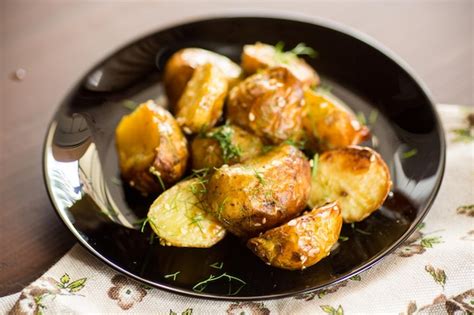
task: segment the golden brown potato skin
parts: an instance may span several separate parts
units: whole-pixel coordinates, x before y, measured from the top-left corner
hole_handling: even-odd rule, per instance
[[[238,163],[244,162],[263,153],[263,144],[260,138],[234,125],[227,124],[212,129],[206,133],[197,136],[192,142],[191,148],[192,164],[193,169],[217,168],[225,164],[232,165]],[[215,139],[221,139],[220,141]]]
[[[120,168],[122,176],[126,182],[144,194],[154,193],[162,191],[161,185],[157,177],[158,173],[165,185],[173,184],[181,178],[185,171],[188,157],[187,142],[176,121],[170,113],[157,105],[151,100],[137,107],[134,112],[122,118],[116,129],[116,145],[119,157]]]
[[[320,81],[319,77],[315,70],[304,61],[304,59],[293,56],[287,53],[284,57],[284,61],[277,57],[277,53],[274,46],[258,42],[253,45],[244,45],[243,52],[241,58],[241,66],[246,74],[253,74],[262,69],[280,66],[285,67],[290,70],[295,77],[302,82],[303,85],[307,87],[318,85]]]
[[[261,235],[251,239],[247,242],[247,246],[260,258],[266,263],[275,267],[292,270],[299,270],[313,265],[330,254],[331,248],[338,240],[342,225],[341,211],[337,203],[330,203],[306,213],[280,226],[267,231]]]
[[[228,89],[228,84],[222,72],[217,67],[209,63],[195,69],[193,74],[176,106],[175,110],[176,120],[186,134],[190,134],[205,131],[213,127],[222,114],[223,106]]]
[[[220,71],[224,74],[230,86],[232,86],[240,80],[242,73],[240,66],[231,61],[229,58],[207,50],[198,48],[185,48],[174,53],[165,65],[164,74],[164,84],[172,108],[177,103],[183,92],[187,83],[191,78],[195,69],[207,63],[211,63],[218,67]]]
[[[311,192],[309,202],[311,207],[320,205],[330,201],[337,201],[341,208],[343,220],[347,223],[361,221],[382,205],[391,189],[390,173],[386,164],[378,153],[367,147],[353,146],[327,151],[320,155],[317,164],[317,168],[312,178]]]
[[[300,82],[285,67],[277,67],[264,70],[247,78],[232,89],[227,103],[228,119],[232,122],[248,130],[265,139],[270,143],[277,144],[289,139],[298,140],[303,136],[302,119],[302,106],[303,90]]]
[[[318,151],[323,151],[357,144],[365,140],[369,137],[370,133],[368,128],[360,124],[354,115],[325,94],[308,89],[304,94],[304,104],[303,125],[306,132],[308,143],[311,149]]]
[[[207,199],[212,214],[232,233],[241,237],[250,237],[284,222],[300,213],[305,207],[309,196],[311,175],[309,163],[303,153],[293,146],[282,144],[265,154],[243,163],[230,166],[225,165],[216,171],[211,177],[207,185],[208,190]]]

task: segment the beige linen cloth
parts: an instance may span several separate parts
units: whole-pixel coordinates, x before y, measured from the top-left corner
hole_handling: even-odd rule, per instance
[[[176,314],[180,315],[203,314],[341,314],[389,313],[396,314],[472,314],[474,310],[474,167],[474,143],[472,133],[473,118],[465,107],[440,105],[438,110],[443,121],[448,146],[445,176],[438,195],[424,222],[402,247],[369,270],[340,284],[320,291],[283,299],[254,302],[234,302],[207,300],[187,297],[144,286],[121,275],[95,258],[79,245],[74,246],[68,253],[40,278],[18,293],[0,299],[0,313],[27,314]]]

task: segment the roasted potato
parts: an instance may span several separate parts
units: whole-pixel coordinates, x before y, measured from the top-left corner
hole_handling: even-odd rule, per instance
[[[357,144],[367,139],[370,133],[367,127],[360,124],[353,113],[349,111],[342,105],[337,103],[336,100],[323,93],[318,92],[308,89],[304,94],[303,126],[306,132],[307,143],[314,151],[322,151],[345,147]]]
[[[147,216],[151,227],[158,236],[162,245],[182,247],[192,247],[205,248],[210,247],[218,242],[224,237],[226,232],[222,225],[211,215],[207,211],[207,206],[204,199],[205,189],[205,184],[199,179],[196,178],[184,181],[177,184],[160,195],[151,206]]]
[[[197,136],[192,142],[191,148],[192,164],[193,169],[217,168],[225,164],[230,165],[243,162],[253,157],[260,155],[263,151],[263,144],[260,138],[234,125],[226,124],[212,129],[206,133]]]
[[[175,111],[176,120],[186,134],[190,134],[205,131],[213,127],[222,114],[223,106],[228,88],[228,84],[222,72],[214,65],[209,63],[195,69],[193,76],[186,86],[184,91],[176,106]]]
[[[331,248],[338,240],[342,225],[342,219],[340,209],[336,202],[334,202],[312,210],[280,226],[267,231],[261,235],[251,239],[247,242],[247,246],[260,258],[266,263],[275,267],[292,270],[303,269],[313,265],[330,254]]]
[[[164,73],[164,84],[171,105],[174,106],[178,101],[185,89],[186,85],[191,78],[196,68],[210,62],[217,67],[224,75],[230,86],[234,85],[240,80],[242,73],[241,67],[230,60],[230,59],[224,56],[204,49],[196,48],[185,48],[174,53],[165,66]]]
[[[386,164],[378,153],[368,147],[351,146],[325,152],[313,161],[314,166],[309,204],[312,207],[324,204],[331,201],[337,201],[341,208],[343,220],[347,223],[357,222],[363,220],[382,205],[388,194],[391,188],[391,183],[389,170]]]
[[[240,237],[250,237],[278,225],[299,214],[305,207],[309,196],[311,175],[309,163],[303,153],[293,146],[286,144],[282,144],[265,154],[247,161],[247,162],[230,166],[225,165],[214,172],[207,185],[207,200],[212,214],[224,225],[227,230]]]
[[[292,72],[292,74],[307,87],[318,85],[320,81],[319,77],[314,69],[305,62],[304,59],[298,57],[295,53],[279,51],[274,46],[257,42],[256,44],[250,45],[245,45],[243,49],[241,66],[245,73],[250,74],[255,74],[258,70],[263,69],[280,66],[285,67]]]
[[[284,67],[268,69],[247,78],[232,89],[227,103],[228,119],[232,122],[254,133],[258,136],[265,138],[269,143],[278,144],[288,139],[297,140],[301,139],[303,135],[302,120],[302,106],[303,90],[300,82]]]
[[[122,118],[116,129],[116,145],[119,157],[120,168],[122,177],[129,185],[134,187],[144,194],[154,193],[162,191],[162,184],[170,185],[178,181],[185,172],[188,157],[187,142],[176,121],[170,113],[157,105],[152,100],[140,105],[130,114]]]

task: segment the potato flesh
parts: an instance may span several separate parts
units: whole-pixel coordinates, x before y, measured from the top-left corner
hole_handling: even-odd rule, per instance
[[[223,238],[226,232],[222,225],[211,215],[207,211],[207,206],[203,198],[205,187],[200,179],[191,179],[180,183],[167,190],[159,196],[151,206],[148,215],[150,225],[159,238],[162,245],[182,247],[188,247],[207,248],[213,246]]]
[[[223,166],[212,175],[207,185],[208,189],[207,198],[212,214],[225,226],[227,230],[238,236],[246,238],[256,235],[261,232],[278,225],[299,214],[305,207],[308,199],[310,187],[310,168],[309,163],[303,153],[293,146],[283,144],[263,155],[252,159],[244,163],[231,166]]]
[[[285,68],[280,67],[268,69],[247,78],[236,86],[231,90],[227,104],[228,114],[228,119],[232,122],[252,132],[273,144],[278,144],[288,139],[297,140],[303,137],[302,118],[302,105],[303,91],[300,82]]]
[[[255,74],[258,70],[280,66],[285,67],[292,72],[292,73],[304,86],[309,87],[319,84],[319,77],[314,69],[306,63],[303,59],[296,56],[292,56],[287,52],[285,56],[285,62],[283,62],[277,57],[277,53],[274,46],[257,42],[255,45],[244,45],[243,52],[241,57],[242,61],[241,66],[245,73],[250,74]]]
[[[217,168],[225,164],[232,165],[232,164],[244,162],[263,153],[263,143],[258,137],[234,125],[224,125],[213,129],[203,135],[197,136],[192,142],[191,148],[192,162],[193,169],[210,169]],[[229,154],[224,155],[225,146],[229,150],[237,151],[240,153],[236,156]],[[214,137],[218,133],[222,137],[230,141],[219,141]]]
[[[308,140],[308,144],[313,150],[322,151],[354,145],[366,140],[369,135],[368,128],[360,124],[354,115],[343,107],[326,95],[310,90],[306,90],[304,96],[305,103],[304,107],[303,124]]]
[[[338,240],[342,225],[341,211],[337,203],[331,203],[315,209],[291,220],[280,226],[267,231],[261,235],[251,239],[247,242],[247,246],[260,258],[266,263],[275,267],[292,270],[304,269],[315,264],[330,254],[331,248]]]
[[[228,84],[222,72],[215,66],[209,63],[196,68],[191,79],[187,84],[185,89],[176,107],[175,115],[178,123],[186,134],[190,134],[208,130],[213,127],[221,116],[225,97],[227,93]]]
[[[369,148],[354,146],[328,151],[320,155],[317,164],[317,170],[313,177],[309,202],[310,207],[317,206],[332,201],[337,201],[342,209],[342,215],[344,222],[348,223],[357,222],[363,220],[382,205],[386,198],[390,190],[391,186],[390,174],[387,166],[379,154]]]
[[[126,182],[145,194],[158,192],[162,190],[157,174],[165,184],[172,184],[179,180],[185,171],[188,157],[187,142],[177,123],[171,114],[164,109],[158,106],[151,100],[137,107],[134,112],[122,118],[116,129],[116,143],[121,173]]]
[[[230,59],[224,56],[204,49],[196,48],[186,48],[178,51],[169,59],[165,67],[164,74],[164,82],[166,91],[169,99],[172,106],[175,106],[185,89],[186,85],[191,78],[195,69],[208,63],[215,65],[224,75],[229,85],[233,86],[240,80],[242,73],[241,67],[230,60]]]

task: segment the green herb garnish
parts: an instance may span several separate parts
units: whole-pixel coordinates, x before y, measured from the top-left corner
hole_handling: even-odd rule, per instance
[[[229,283],[229,290],[228,295],[235,295],[239,293],[242,288],[246,285],[246,282],[234,276],[229,275],[225,272],[218,276],[211,275],[206,279],[200,282],[193,286],[193,291],[198,292],[202,292],[205,290],[209,283],[216,281],[223,278],[227,278]],[[241,284],[240,285],[237,290],[236,289],[233,293],[231,284],[232,280],[237,282]]]
[[[339,237],[339,241],[344,242],[350,239],[349,238],[349,237],[344,236],[340,235]]]
[[[262,148],[262,152],[264,153],[268,153],[270,151],[274,148],[276,147],[273,145],[264,145]]]
[[[216,262],[212,264],[209,266],[216,269],[220,269],[219,270],[223,268],[224,264],[223,262]]]
[[[197,226],[201,232],[202,233],[204,234],[204,232],[200,223],[199,222],[205,219],[204,218],[202,215],[203,214],[198,214],[191,218],[190,219],[190,225],[194,225],[193,224]]]
[[[376,123],[378,116],[379,112],[376,110],[372,110],[369,115],[369,117],[368,121],[370,126],[372,126]]]
[[[253,170],[255,175],[255,176],[258,180],[261,185],[265,185],[265,180],[262,175],[262,172],[260,172],[255,169]]]
[[[301,150],[304,149],[306,143],[306,139],[298,140],[290,139],[286,139],[288,140],[283,141],[283,143],[291,145]]]
[[[233,144],[232,139],[233,134],[233,130],[227,123],[220,127],[216,130],[212,132],[208,132],[205,136],[207,138],[216,140],[219,144],[222,151],[222,155],[224,163],[227,164],[229,161],[240,158],[241,154],[241,149],[237,146]]]
[[[172,278],[173,281],[175,281],[177,277],[180,273],[180,271],[177,271],[177,272],[170,274],[165,275],[164,277],[165,279]]]
[[[417,153],[417,149],[415,148],[412,149],[403,153],[402,156],[403,159],[407,159],[412,157],[416,155]]]
[[[313,158],[312,163],[312,178],[315,178],[317,174],[317,170],[319,161],[319,154],[316,153]]]
[[[152,165],[149,169],[149,172],[157,177],[161,187],[163,190],[164,192],[166,189],[165,185],[161,177],[161,173],[153,166]]]
[[[357,111],[356,117],[360,124],[363,125],[367,125],[367,120],[364,114],[364,113],[359,111],[358,113]]]
[[[123,106],[128,109],[132,111],[136,109],[138,107],[138,103],[134,101],[130,100],[125,100],[123,101],[122,102],[122,106]]]
[[[299,43],[292,49],[288,51],[284,51],[284,46],[285,46],[284,42],[279,41],[275,46],[275,60],[280,63],[288,63],[294,60],[300,56],[306,55],[311,58],[315,58],[317,56],[317,52],[313,48],[309,47],[304,43]]]

